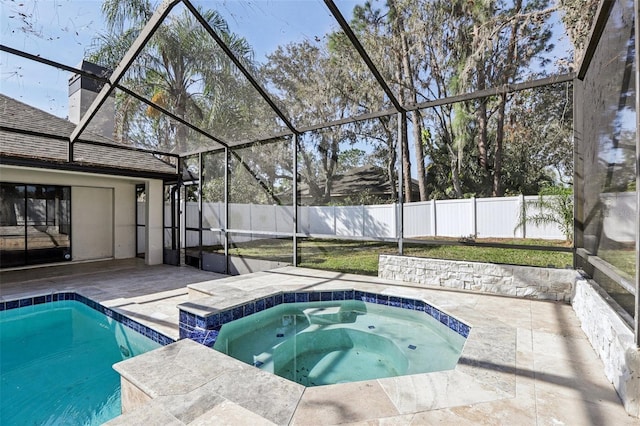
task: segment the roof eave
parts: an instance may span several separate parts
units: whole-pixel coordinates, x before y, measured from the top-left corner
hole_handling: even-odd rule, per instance
[[[61,171],[80,172],[85,173],[106,175],[135,178],[156,179],[166,181],[176,181],[178,178],[178,173],[171,173],[155,171],[132,169],[125,169],[85,163],[72,163],[61,161],[50,161],[39,159],[12,156],[0,153],[0,165],[4,165],[45,169]]]

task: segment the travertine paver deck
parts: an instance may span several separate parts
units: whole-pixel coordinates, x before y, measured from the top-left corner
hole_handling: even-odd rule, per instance
[[[255,369],[191,342],[178,342],[175,349],[166,347],[121,364],[121,370],[141,368],[145,356],[158,367],[164,363],[174,369],[174,376],[157,381],[157,386],[167,389],[188,384],[188,379],[181,383],[180,374],[187,374],[194,380],[203,380],[203,385],[195,391],[172,394],[168,391],[141,408],[113,420],[110,424],[136,424],[154,422],[158,424],[331,424],[394,425],[415,424],[596,425],[638,425],[638,420],[627,416],[614,389],[604,376],[602,364],[589,344],[571,307],[567,304],[509,298],[453,291],[424,289],[398,282],[299,268],[285,268],[252,276],[229,278],[188,268],[165,266],[146,267],[137,261],[114,261],[75,266],[76,271],[51,268],[0,274],[0,297],[9,299],[28,294],[72,289],[161,330],[174,329],[173,335],[177,335],[177,303],[192,303],[203,295],[196,292],[209,288],[213,294],[246,297],[247,293],[267,291],[266,287],[288,289],[308,288],[337,289],[355,285],[409,297],[423,297],[440,308],[470,322],[477,347],[469,349],[468,360],[451,373],[414,376],[302,389],[279,382],[275,376],[267,377]],[[289,416],[274,411],[278,388],[274,383],[282,383],[281,392],[296,401]],[[193,370],[197,364],[192,357],[221,358],[206,372]],[[275,392],[272,396],[254,385],[259,376]],[[185,288],[191,283],[190,296]],[[492,356],[483,357],[483,350]]]

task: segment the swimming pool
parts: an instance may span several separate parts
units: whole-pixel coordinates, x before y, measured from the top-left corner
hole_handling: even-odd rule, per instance
[[[446,370],[454,368],[462,351],[466,338],[434,318],[418,311],[351,300],[282,304],[228,323],[222,326],[212,348],[244,362],[306,386],[316,386]]]
[[[60,300],[34,305],[31,298],[30,306],[16,307],[22,305],[22,301],[3,303],[0,319],[0,425],[40,424],[74,424],[97,425],[120,415],[120,377],[112,368],[113,364],[127,358],[158,348],[160,344],[85,304],[74,300]],[[113,316],[113,311],[102,308]]]

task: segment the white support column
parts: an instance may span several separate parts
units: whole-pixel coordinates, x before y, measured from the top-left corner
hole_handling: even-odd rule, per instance
[[[147,199],[146,206],[146,246],[145,263],[149,265],[163,264],[163,211],[164,207],[163,194],[163,182],[159,180],[150,180],[146,182],[146,195]]]

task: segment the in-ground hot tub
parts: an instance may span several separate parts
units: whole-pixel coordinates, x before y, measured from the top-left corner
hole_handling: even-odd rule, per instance
[[[229,323],[222,327],[213,348],[244,362],[306,386],[315,386],[445,370],[454,368],[461,353],[465,338],[429,316],[413,311],[352,300],[342,301],[283,304]]]
[[[181,336],[192,339],[249,364],[307,386],[315,386],[446,370],[455,368],[470,329],[468,325],[423,301],[352,290],[341,291],[280,293],[225,309],[196,314],[181,310],[180,322]]]

